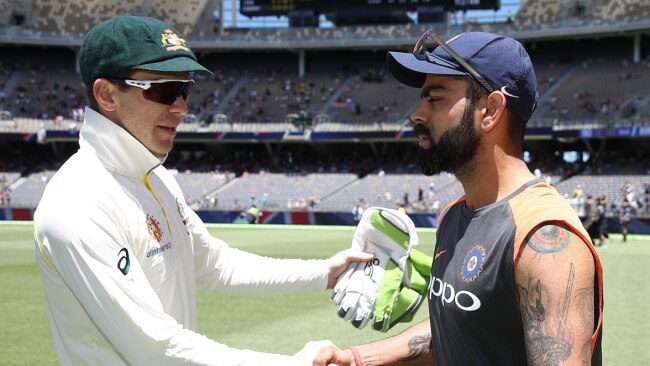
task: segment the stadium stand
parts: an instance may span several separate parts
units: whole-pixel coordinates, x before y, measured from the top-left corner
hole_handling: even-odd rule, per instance
[[[235,178],[233,173],[228,173],[224,174],[215,172],[205,173],[177,172],[175,177],[184,193],[187,202],[191,204],[196,204],[197,202],[202,205],[209,200],[208,194],[216,190],[234,178]]]
[[[347,123],[378,123],[399,121],[408,119],[408,113],[418,102],[416,90],[403,86],[392,77],[388,75],[385,67],[367,68],[340,94],[329,113],[332,120]]]
[[[206,12],[206,6],[209,0],[188,0],[184,1],[170,0],[150,0],[143,3],[150,3],[149,8],[145,9],[144,13],[156,18],[162,19],[170,24],[174,24],[176,29],[183,34],[189,34],[193,29],[195,25],[200,18],[202,13]]]
[[[567,0],[523,0],[516,16],[516,23],[523,26],[535,24],[549,24],[559,19],[561,14],[560,11],[564,4],[570,2]]]
[[[647,1],[625,0],[604,0],[598,8],[594,11],[593,16],[596,19],[603,19],[622,18],[633,15],[645,17],[650,16],[650,5]]]
[[[530,164],[571,200],[577,185],[583,187],[585,197],[606,197],[610,205],[623,208],[631,190],[636,196],[636,215],[649,215],[645,202],[650,178],[645,153],[635,154],[644,143],[605,143],[583,140],[575,135],[556,137],[556,132],[607,127],[603,139],[616,128],[631,127],[636,131],[650,124],[650,99],[647,25],[650,18],[650,3],[628,0],[523,0],[513,24],[500,21],[481,23],[450,21],[446,24],[357,25],[328,28],[258,28],[218,30],[213,10],[220,0],[105,0],[0,0],[0,38],[9,44],[0,45],[0,132],[42,144],[13,142],[0,148],[0,178],[5,174],[12,207],[35,207],[51,174],[76,147],[74,143],[43,139],[46,130],[68,132],[73,137],[81,125],[84,89],[75,70],[75,47],[92,24],[125,11],[158,17],[175,25],[195,47],[200,61],[214,71],[214,78],[196,82],[188,113],[177,130],[185,136],[164,164],[177,170],[177,179],[193,208],[212,210],[244,210],[251,199],[264,210],[282,211],[305,210],[347,212],[357,204],[395,207],[409,197],[408,212],[435,212],[463,193],[455,177],[444,174],[428,178],[420,175],[413,163],[415,147],[384,137],[365,140],[346,135],[333,142],[309,141],[309,131],[321,133],[395,132],[394,137],[412,129],[407,116],[419,100],[417,90],[401,86],[386,72],[384,53],[387,49],[408,49],[426,27],[434,27],[444,39],[463,31],[474,30],[501,32],[521,38],[529,50],[536,69],[541,97],[538,110],[527,126],[551,130],[526,142],[535,160]],[[191,140],[191,132],[240,133],[285,132],[283,139],[266,141],[247,137],[233,141]],[[639,157],[631,169],[613,171],[605,158],[609,149]],[[562,151],[590,152],[590,162],[562,163]],[[44,149],[28,161],[14,158],[17,153]],[[634,29],[620,32],[607,27],[640,23]],[[16,38],[37,46],[11,45]],[[296,50],[305,51],[301,65]],[[632,56],[637,50],[640,61],[635,63]],[[418,198],[420,186],[424,192],[422,202]],[[599,35],[584,35],[583,28]],[[295,139],[285,137],[296,132]]]
[[[453,175],[443,174],[430,177],[426,177],[420,174],[410,174],[382,175],[372,174],[345,186],[322,198],[319,205],[320,209],[330,211],[344,211],[349,210],[359,201],[364,201],[370,206],[377,206],[395,208],[403,204],[409,212],[433,212],[438,210],[448,203],[462,195],[462,187]],[[423,190],[423,200],[418,199],[418,188]],[[437,199],[437,209],[431,208]],[[431,188],[432,194],[428,193]],[[407,203],[404,201],[408,197]]]
[[[218,24],[215,19],[215,16],[213,10],[217,8],[224,0],[207,0],[202,11],[200,11],[197,18],[190,31],[186,33],[194,37],[200,38],[205,37],[212,37],[219,34]]]
[[[129,11],[136,14],[145,14],[139,7],[143,4],[144,0],[89,0],[85,1],[65,0],[39,0],[33,1],[33,5],[30,9],[25,25],[29,28],[39,31],[46,32],[56,32],[78,34],[85,34],[94,24],[118,14]]]
[[[309,204],[309,197],[313,197],[322,202],[322,198],[332,193],[332,189],[343,187],[348,185],[357,179],[356,174],[331,174],[327,173],[298,175],[291,175],[272,173],[252,174],[242,176],[233,180],[229,184],[218,190],[212,194],[218,197],[219,207],[227,209],[238,210],[246,209],[253,203],[263,210],[301,209],[306,210]]]
[[[26,177],[20,178],[12,184],[11,201],[11,207],[17,207],[32,208],[37,206],[48,182],[54,174],[55,171],[44,170],[39,172],[30,174]]]
[[[634,65],[622,57],[615,61],[615,56],[608,59],[599,59],[585,61],[578,65],[573,73],[563,81],[562,86],[545,100],[546,108],[545,113],[538,115],[539,118],[558,118],[562,120],[582,120],[603,117],[616,116],[624,102],[650,91],[647,87],[650,74],[647,61]]]
[[[20,173],[16,172],[10,172],[0,171],[0,184],[11,184],[16,181],[20,177]]]

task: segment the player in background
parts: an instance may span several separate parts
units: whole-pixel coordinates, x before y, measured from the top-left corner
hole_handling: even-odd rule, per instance
[[[598,365],[602,364],[601,349],[603,296],[601,264],[587,232],[567,201],[551,186],[531,173],[523,160],[523,139],[526,127],[538,100],[537,83],[531,60],[522,45],[511,38],[483,32],[462,33],[446,43],[431,31],[426,31],[418,41],[412,53],[388,52],[388,68],[403,85],[420,88],[421,102],[411,114],[419,144],[418,165],[426,176],[445,171],[452,172],[463,185],[465,195],[443,209],[439,223],[428,294],[430,318],[413,326],[397,336],[345,349],[326,347],[314,361],[314,365],[462,365]],[[431,37],[438,46],[431,54],[426,51],[425,41]]]
[[[235,295],[286,294],[331,289],[337,278],[351,261],[372,259],[368,254],[345,250],[326,260],[286,260],[266,258],[234,249],[208,233],[206,226],[185,202],[183,193],[170,172],[162,165],[171,149],[181,117],[185,113],[194,81],[187,77],[192,73],[210,76],[210,72],[198,63],[195,56],[179,33],[170,25],[156,19],[124,14],[96,25],[87,35],[80,50],[79,65],[90,102],[80,134],[80,149],[61,168],[49,183],[35,214],[36,259],[45,293],[50,326],[60,365],[305,365],[311,363],[317,343],[310,343],[293,357],[234,349],[196,332],[196,288]],[[211,309],[225,314],[238,309]]]

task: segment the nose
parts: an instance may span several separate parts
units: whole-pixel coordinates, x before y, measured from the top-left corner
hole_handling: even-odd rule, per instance
[[[182,115],[184,115],[188,113],[188,108],[187,103],[184,98],[181,96],[173,102],[169,110],[172,113],[176,113]]]
[[[417,124],[422,124],[427,122],[428,115],[425,111],[425,102],[423,101],[411,112],[410,117],[411,121],[412,121]]]

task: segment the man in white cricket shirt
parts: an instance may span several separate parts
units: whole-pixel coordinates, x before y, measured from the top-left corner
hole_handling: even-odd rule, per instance
[[[62,365],[299,365],[310,364],[318,342],[310,342],[293,357],[231,348],[196,332],[196,286],[208,291],[240,295],[282,294],[324,290],[332,287],[349,262],[372,259],[369,254],[345,250],[326,260],[288,260],[265,258],[231,248],[224,242],[210,235],[202,221],[186,204],[178,184],[163,164],[171,148],[181,116],[187,112],[187,102],[193,86],[192,73],[210,76],[211,72],[201,66],[181,35],[170,25],[155,19],[124,14],[98,24],[87,34],[79,53],[79,66],[90,102],[80,134],[80,149],[61,168],[49,183],[35,214],[36,259],[44,287],[51,330],[59,360]]]

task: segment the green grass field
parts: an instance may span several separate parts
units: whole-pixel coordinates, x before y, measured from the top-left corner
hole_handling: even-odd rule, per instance
[[[361,343],[386,336],[367,328],[359,331],[337,317],[334,305],[329,302],[330,292],[285,296],[255,297],[236,297],[198,292],[198,314],[199,332],[230,346],[277,353],[291,354],[300,349],[306,341],[320,339],[330,339],[340,346]],[[0,228],[0,365],[57,365],[56,357],[49,331],[43,293],[34,260],[31,225],[3,224]],[[650,365],[650,359],[650,289],[646,267],[650,259],[650,240],[637,237],[625,244],[613,237],[606,249],[599,249],[605,272],[604,365]],[[259,254],[278,257],[326,258],[337,251],[348,247],[354,228],[300,227],[273,227],[227,226],[210,228],[213,234],[227,241],[233,246]],[[420,234],[422,250],[432,253],[435,236],[432,230],[423,230]],[[427,318],[427,310],[422,306],[416,320]],[[407,325],[399,325],[388,334],[394,334],[404,329]]]

